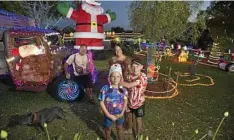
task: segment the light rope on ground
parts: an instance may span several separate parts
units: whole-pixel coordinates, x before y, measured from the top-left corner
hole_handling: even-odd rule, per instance
[[[193,84],[182,84],[178,83],[178,85],[187,86],[210,86],[214,85],[214,81],[210,76],[199,74],[195,74],[198,76],[205,77],[209,79],[210,79],[210,84],[195,83]],[[186,77],[190,76],[189,73],[184,73],[181,75],[180,73],[179,76],[182,77]],[[191,80],[189,81],[194,81],[199,80],[197,77],[196,79]],[[174,73],[177,75],[178,75],[178,73]]]
[[[200,78],[199,76],[194,76],[197,77],[191,80],[185,80],[188,82],[193,82],[201,79]]]
[[[177,84],[176,81],[174,81],[171,77],[170,80],[170,84],[172,87],[170,90],[159,92],[148,90],[145,91],[147,92],[155,94],[158,94],[169,93],[173,91],[173,90],[175,91],[171,94],[173,95],[162,97],[151,96],[145,95],[145,98],[152,99],[167,99],[172,98],[178,95],[179,93],[177,88]],[[162,73],[159,73],[160,75],[168,77],[168,76]]]
[[[204,63],[199,60],[197,62],[200,64],[210,66],[214,67],[218,67],[219,66],[215,65]]]

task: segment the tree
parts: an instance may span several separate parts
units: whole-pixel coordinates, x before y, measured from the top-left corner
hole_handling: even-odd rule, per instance
[[[210,50],[213,45],[213,40],[209,29],[205,29],[201,34],[201,35],[198,40],[197,48],[202,48],[200,49],[205,50],[210,51]]]
[[[188,19],[192,13],[197,13],[199,10],[199,8],[203,2],[194,2],[196,1],[188,2],[180,2],[172,1],[168,2],[152,1],[136,1],[131,3],[129,10],[129,16],[130,24],[135,32],[143,32],[146,38],[148,38],[152,41],[157,41],[164,36],[167,36],[168,40],[176,40],[176,38],[182,38],[186,39],[190,38],[191,41],[195,43],[199,36],[201,31],[197,29],[202,29],[205,24],[202,16],[198,17],[198,19],[191,24],[188,21]],[[190,34],[186,34],[190,37],[185,37],[185,32],[190,28]]]
[[[206,11],[207,13],[206,20],[207,18],[207,25],[211,32],[212,36],[215,41],[215,42],[219,43],[220,47],[221,50],[225,50],[228,48],[229,48],[234,45],[233,43],[234,31],[234,18],[233,20],[234,12],[234,3],[231,1],[212,1],[211,4]]]
[[[174,2],[176,1],[171,2],[147,1],[149,2],[143,1],[137,1],[131,3],[129,13],[130,24],[133,28],[133,30],[138,32],[142,30],[145,35],[147,39],[148,38],[152,41],[158,41],[161,37],[166,36],[169,40],[174,39],[177,37],[181,36],[183,33],[187,28],[187,24],[186,24],[189,16],[190,16],[189,4],[186,2]]]
[[[114,31],[116,33],[123,33],[124,32],[124,28],[122,28],[118,26],[117,27],[113,27],[112,26],[111,31]]]
[[[56,22],[54,20],[60,16],[59,21],[62,19],[62,16],[58,13],[56,9],[57,1],[21,1],[20,4],[20,6],[24,9],[27,16],[35,20],[38,26],[42,27],[47,28],[53,23]],[[55,24],[56,26],[57,22]]]
[[[23,10],[20,4],[20,1],[0,1],[0,9],[3,9],[10,12],[14,12],[16,14],[22,15],[26,15],[25,11]]]
[[[203,11],[200,11],[195,21],[191,22],[188,23],[188,29],[185,34],[185,38],[190,41],[191,44],[196,45],[197,45],[198,41],[200,38],[203,32],[206,28],[206,23],[205,16]]]
[[[17,14],[23,15],[35,20],[37,24],[37,26],[46,28],[56,26],[56,25],[63,17],[56,9],[57,1],[3,1],[5,2],[0,2],[0,8],[10,12],[13,12]],[[52,25],[54,26],[49,26]]]

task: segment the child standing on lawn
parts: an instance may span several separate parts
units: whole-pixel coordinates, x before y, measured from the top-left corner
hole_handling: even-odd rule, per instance
[[[106,136],[106,140],[110,140],[111,128],[113,123],[116,122],[116,126],[118,138],[120,140],[122,140],[122,127],[124,120],[123,116],[127,106],[127,95],[128,93],[126,89],[120,86],[120,82],[123,78],[122,76],[122,72],[121,65],[117,64],[115,64],[110,67],[108,79],[109,83],[109,85],[106,85],[102,87],[101,92],[99,96],[100,104],[102,109],[104,113],[104,124]]]
[[[128,102],[127,116],[126,120],[128,125],[128,130],[125,131],[125,133],[132,134],[132,123],[133,114],[135,115],[136,119],[136,128],[137,128],[136,132],[136,136],[138,140],[140,139],[140,137],[142,129],[142,117],[143,117],[145,113],[145,109],[144,104],[145,100],[144,93],[147,86],[147,77],[145,73],[141,72],[141,71],[143,68],[143,64],[140,59],[133,59],[131,64],[132,74],[131,73],[128,77],[128,82],[125,82],[121,83],[124,87],[128,88],[129,91]]]

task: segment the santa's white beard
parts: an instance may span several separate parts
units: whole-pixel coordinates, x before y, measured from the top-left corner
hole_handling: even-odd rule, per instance
[[[83,2],[82,5],[82,9],[86,12],[93,15],[99,15],[103,13],[104,11],[104,10],[101,6],[95,5],[97,6],[93,6],[85,2]]]

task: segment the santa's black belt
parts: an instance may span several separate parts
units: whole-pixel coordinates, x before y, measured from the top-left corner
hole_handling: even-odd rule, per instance
[[[91,25],[91,23],[78,23],[75,25]],[[96,25],[94,23],[93,26],[94,26],[98,25],[96,26],[101,26],[103,25],[97,24]]]

